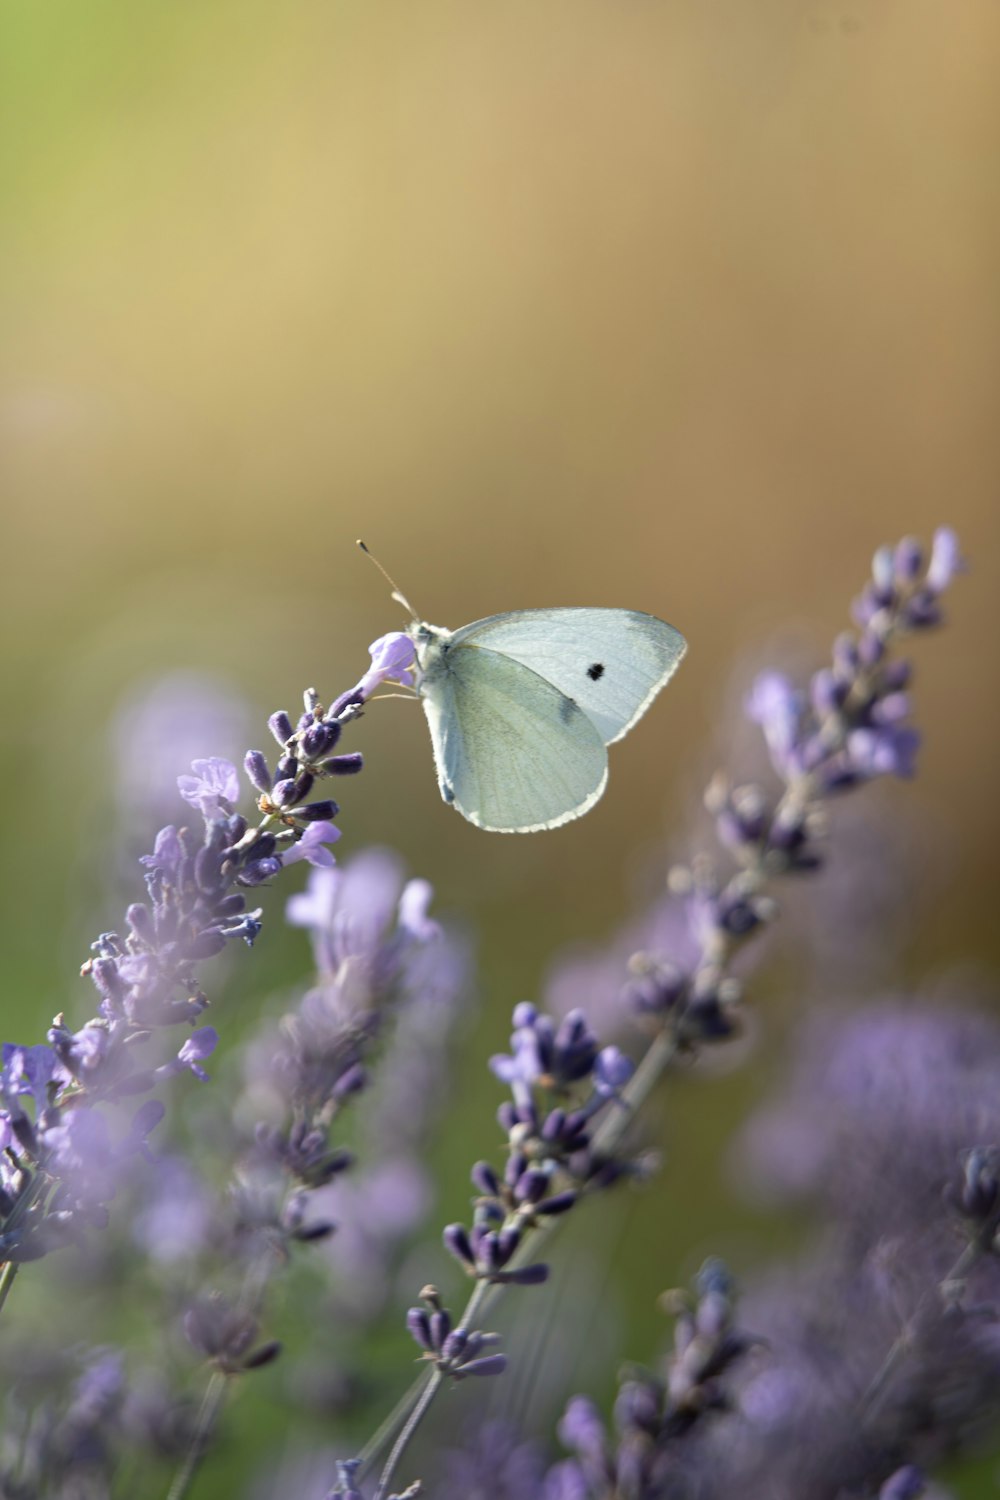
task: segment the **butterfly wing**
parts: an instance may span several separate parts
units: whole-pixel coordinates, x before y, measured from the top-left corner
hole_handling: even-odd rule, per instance
[[[508,655],[470,643],[452,642],[438,670],[421,689],[430,728],[441,793],[471,822],[484,829],[503,832],[531,832],[554,828],[586,812],[601,796],[607,780],[607,756],[603,740],[588,716],[554,685]]]
[[[673,627],[650,614],[610,608],[559,608],[512,612],[482,619],[454,633],[453,646],[463,643],[487,648],[529,668],[578,706],[594,726],[606,745],[624,737],[676,670],[686,650],[686,639]]]

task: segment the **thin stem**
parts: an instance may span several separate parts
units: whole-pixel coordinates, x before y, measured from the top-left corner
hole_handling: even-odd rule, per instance
[[[3,1269],[0,1273],[0,1311],[2,1311],[19,1268],[18,1262],[9,1261],[4,1264]]]
[[[206,1385],[193,1434],[182,1464],[175,1475],[166,1500],[183,1500],[207,1451],[210,1438],[228,1390],[229,1377],[221,1371],[214,1370]],[[262,1307],[275,1257],[273,1249],[269,1247],[247,1266],[239,1299],[239,1306],[256,1319]]]
[[[412,1383],[403,1396],[358,1454],[359,1470],[359,1478],[364,1478],[370,1471],[379,1453],[395,1434],[411,1412],[421,1395],[424,1382],[429,1383],[433,1373],[429,1368]]]
[[[167,1500],[182,1500],[187,1493],[208,1447],[208,1442],[224,1399],[227,1385],[227,1376],[219,1371],[214,1371],[205,1389],[195,1428],[183,1462],[175,1475],[167,1496]]]
[[[382,1472],[374,1496],[374,1500],[384,1500],[396,1468],[418,1428],[424,1416],[429,1409],[444,1382],[441,1372],[435,1369],[391,1451]]]
[[[595,1152],[603,1154],[613,1151],[620,1142],[633,1119],[680,1050],[680,1044],[674,1028],[659,1031],[644,1054],[622,1094],[622,1105],[617,1112],[610,1113],[596,1131],[592,1142]]]

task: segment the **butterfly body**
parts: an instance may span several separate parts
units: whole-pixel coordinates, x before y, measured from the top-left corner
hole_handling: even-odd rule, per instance
[[[607,746],[626,734],[675,671],[687,645],[678,631],[655,616],[615,609],[545,609],[513,612],[479,620],[455,632],[418,621],[409,628],[417,656],[417,686],[428,718],[441,796],[478,827],[499,832],[532,832],[558,827],[591,809],[607,783]]]

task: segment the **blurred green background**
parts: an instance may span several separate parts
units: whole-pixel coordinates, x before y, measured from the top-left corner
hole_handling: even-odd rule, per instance
[[[609,792],[589,817],[555,834],[512,840],[479,834],[440,803],[422,714],[399,702],[373,709],[350,741],[368,756],[365,775],[344,787],[341,850],[388,841],[479,931],[484,1008],[476,1053],[494,1049],[513,1001],[535,993],[554,948],[613,930],[666,842],[679,852],[701,783],[726,744],[718,729],[739,663],[759,659],[776,637],[824,650],[878,543],[947,522],[958,530],[975,569],[948,603],[954,626],[918,650],[919,720],[929,734],[917,783],[876,790],[873,801],[919,824],[928,861],[943,869],[902,966],[907,983],[956,965],[995,973],[998,460],[1000,13],[992,0],[741,0],[473,5],[201,0],[201,4],[5,2],[2,15],[2,569],[3,679],[5,1036],[34,1039],[57,1009],[83,1017],[91,996],[74,976],[94,932],[114,924],[133,887],[120,855],[144,847],[154,824],[124,818],[115,731],[123,710],[166,674],[200,671],[262,719],[312,685],[330,697],[359,678],[371,639],[402,622],[380,578],[352,546],[362,534],[427,619],[449,626],[527,605],[616,604],[664,615],[688,635],[690,659],[638,732],[614,750]],[[682,1151],[672,1181],[687,1218],[664,1227],[662,1264],[632,1260],[630,1316],[645,1331],[652,1297],[712,1248],[753,1261],[768,1246],[771,1225],[734,1219],[717,1153],[759,1082],[753,1065],[712,1097],[690,1090],[675,1108]],[[272,923],[252,964],[254,986],[307,973],[305,945]],[[467,1128],[492,1147],[492,1089],[468,1085]],[[461,1214],[467,1189],[453,1177],[441,1213]],[[457,1172],[468,1136],[443,1154]]]

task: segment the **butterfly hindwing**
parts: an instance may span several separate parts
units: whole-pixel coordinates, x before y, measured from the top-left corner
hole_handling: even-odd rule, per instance
[[[443,669],[423,691],[442,795],[477,826],[495,831],[526,832],[553,828],[587,811],[602,793],[607,778],[607,756],[602,737],[589,716],[560,689],[511,656],[456,638],[449,644]]]

